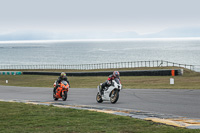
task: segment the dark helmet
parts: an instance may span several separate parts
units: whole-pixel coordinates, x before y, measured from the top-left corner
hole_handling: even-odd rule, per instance
[[[62,72],[60,76],[62,79],[66,77],[66,73],[64,72]]]
[[[120,74],[118,71],[114,71],[113,74],[113,75],[115,78],[119,78]]]

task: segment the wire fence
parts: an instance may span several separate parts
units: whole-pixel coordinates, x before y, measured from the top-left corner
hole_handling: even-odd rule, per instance
[[[148,67],[167,67],[171,66],[176,67],[180,67],[188,69],[195,71],[200,71],[200,66],[194,65],[181,64],[167,61],[159,60],[155,60],[153,61],[141,61],[123,62],[107,63],[89,64],[84,64],[70,65],[52,64],[33,65],[0,65],[0,69],[36,69],[67,69],[84,70],[100,69],[104,69],[121,68],[131,68]]]

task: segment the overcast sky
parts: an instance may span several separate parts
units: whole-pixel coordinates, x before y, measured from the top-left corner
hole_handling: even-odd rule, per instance
[[[62,32],[67,33],[101,32],[122,32],[133,31],[139,34],[144,34],[162,31],[162,30],[170,28],[183,27],[193,26],[194,27],[200,27],[200,10],[199,6],[200,4],[200,0],[0,0],[0,34],[4,34],[12,32],[31,31],[36,31],[60,33]]]

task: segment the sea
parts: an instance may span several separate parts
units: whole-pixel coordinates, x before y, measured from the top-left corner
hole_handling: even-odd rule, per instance
[[[53,40],[31,41],[0,41],[0,65],[28,65],[51,64],[63,64],[68,65],[85,64],[108,63],[121,62],[142,61],[163,60],[182,64],[195,65],[200,66],[200,38],[152,38],[148,39],[125,39],[89,40]]]

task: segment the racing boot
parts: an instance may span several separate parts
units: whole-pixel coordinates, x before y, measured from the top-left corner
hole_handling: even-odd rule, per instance
[[[100,90],[100,95],[103,95],[104,89],[101,85]]]
[[[56,95],[56,91],[57,87],[54,87],[53,93],[55,94],[53,95]]]
[[[105,87],[106,87],[107,83],[108,82],[104,82],[101,86],[100,91],[101,95],[103,95]]]

